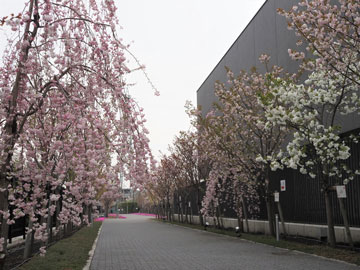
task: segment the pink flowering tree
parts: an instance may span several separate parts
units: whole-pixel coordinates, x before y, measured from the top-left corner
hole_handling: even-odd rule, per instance
[[[203,225],[203,218],[201,212],[201,197],[202,191],[201,182],[207,178],[206,171],[207,161],[205,152],[208,152],[202,148],[198,132],[189,130],[188,132],[183,131],[179,133],[179,135],[175,137],[173,144],[170,148],[170,150],[176,162],[176,166],[180,168],[180,172],[179,177],[176,182],[176,188],[178,191],[182,190],[184,195],[181,199],[181,205],[184,201],[185,209],[185,219],[187,219],[188,199],[190,189],[195,190],[195,197],[196,205],[200,220],[200,224]],[[180,198],[177,199],[180,203]],[[191,217],[192,213],[190,213]]]
[[[258,99],[258,95],[267,95],[269,91],[268,79],[272,76],[281,76],[288,77],[280,67],[273,66],[263,75],[254,68],[249,72],[241,71],[237,77],[228,68],[228,84],[217,82],[215,93],[219,100],[214,111],[209,113],[200,123],[201,134],[211,150],[212,169],[210,174],[204,206],[205,210],[210,206],[219,205],[219,191],[228,190],[223,185],[229,177],[233,182],[233,194],[240,218],[242,215],[243,201],[247,201],[251,204],[257,200],[256,185],[266,201],[270,232],[274,235],[274,227],[272,193],[269,186],[269,170],[278,168],[279,164],[276,160],[278,151],[287,134],[286,129],[274,124],[266,123],[265,111]],[[263,55],[260,59],[267,67],[269,56]],[[252,210],[258,208],[254,206]]]
[[[185,214],[185,221],[189,223],[189,215],[191,223],[193,213],[191,211],[192,207],[188,207],[190,193],[194,191],[194,192],[199,213],[201,209],[201,179],[204,179],[203,170],[200,168],[203,164],[199,156],[200,151],[198,141],[198,136],[196,132],[190,131],[185,132],[181,131],[179,135],[175,137],[173,144],[169,148],[170,155],[163,155],[156,167],[152,172],[153,177],[146,182],[146,190],[151,192],[147,194],[153,198],[155,197],[158,204],[164,205],[166,215],[170,220],[174,207],[178,207],[181,221],[184,221],[183,215]],[[177,197],[176,200],[178,204],[173,206],[174,197],[174,193]],[[200,221],[202,221],[201,214],[200,215]]]
[[[355,0],[342,0],[332,1],[312,0],[314,1],[301,0],[298,5],[295,5],[291,10],[287,11],[279,8],[278,12],[287,18],[289,29],[294,31],[299,38],[298,44],[300,47],[303,43],[310,55],[314,55],[314,58],[308,58],[302,50],[289,49],[289,54],[293,59],[302,61],[301,67],[305,70],[314,71],[320,68],[328,70],[328,76],[334,75],[335,78],[342,78],[352,84],[360,86],[360,73],[359,56],[360,46],[359,42],[360,28],[360,3]]]
[[[120,198],[121,196],[121,192],[120,194],[119,189],[118,182],[109,181],[104,185],[103,190],[103,191],[101,194],[100,200],[104,207],[105,211],[105,217],[108,218],[110,208],[115,204],[116,200]]]
[[[236,175],[233,174],[231,164],[232,160],[228,160],[231,155],[227,155],[233,149],[225,148],[223,144],[223,117],[217,117],[212,113],[208,114],[204,119],[201,115],[201,111],[191,108],[188,112],[195,117],[193,124],[199,129],[198,142],[200,151],[198,158],[200,162],[199,171],[202,177],[206,182],[206,190],[205,195],[202,201],[202,207],[201,212],[207,217],[214,217],[214,222],[218,227],[222,227],[221,217],[223,214],[222,207],[232,207],[238,215],[239,221],[240,228],[242,224],[244,205],[240,202],[245,198],[244,186],[254,187],[254,185],[247,185],[244,181],[240,180],[240,171],[236,171]],[[252,201],[249,205],[250,209],[254,205]],[[256,194],[254,189],[252,194]]]
[[[171,220],[172,216],[172,210],[171,203],[173,196],[178,167],[176,165],[172,156],[163,155],[160,160],[158,164],[152,169],[151,176],[148,180],[145,186],[151,199],[157,206],[158,216],[166,216],[167,220]]]
[[[23,15],[4,21],[18,35],[14,40],[10,40],[0,67],[0,119],[1,123],[0,152],[0,220],[1,259],[5,259],[7,232],[7,225],[15,222],[16,218],[26,215],[29,219],[28,236],[33,233],[35,238],[45,242],[49,233],[48,218],[56,213],[59,224],[79,225],[84,222],[95,205],[97,190],[110,181],[119,182],[118,174],[122,174],[140,185],[148,174],[148,162],[152,157],[149,149],[144,114],[128,93],[124,76],[130,71],[125,64],[125,55],[127,48],[116,35],[116,8],[113,0],[88,2],[79,0],[58,2],[28,0]],[[13,208],[14,218],[9,219],[9,203]],[[62,199],[61,210],[58,202]]]

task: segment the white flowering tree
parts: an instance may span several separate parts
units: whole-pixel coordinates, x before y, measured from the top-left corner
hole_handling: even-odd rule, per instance
[[[304,84],[297,84],[278,78],[272,78],[270,88],[271,92],[259,99],[262,103],[266,111],[267,124],[271,126],[275,124],[293,129],[293,137],[287,145],[286,150],[279,153],[282,164],[294,169],[299,169],[301,173],[307,174],[312,178],[319,178],[325,199],[328,228],[329,244],[335,246],[335,236],[331,202],[329,194],[332,190],[331,178],[335,179],[338,184],[342,183],[346,184],[354,178],[354,174],[344,162],[350,157],[350,148],[346,145],[346,141],[339,136],[341,129],[338,119],[340,115],[346,115],[358,111],[359,105],[359,96],[358,87],[352,81],[341,76],[334,76],[334,72],[330,73],[319,64],[318,70],[311,73]],[[349,137],[352,139],[356,141],[356,137]]]

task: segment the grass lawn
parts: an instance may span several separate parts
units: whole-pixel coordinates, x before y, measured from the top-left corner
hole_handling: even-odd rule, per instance
[[[281,239],[278,243],[275,238],[270,236],[257,234],[252,234],[242,233],[239,238],[259,243],[261,243],[291,250],[295,250],[307,253],[325,257],[343,261],[358,265],[360,265],[360,252],[337,248],[331,248],[325,245],[309,244],[300,243],[293,240],[287,240]],[[206,230],[214,233],[222,234],[234,237],[238,237],[235,231],[229,230],[223,230],[210,227]],[[181,223],[177,222],[169,222],[165,221],[165,222],[177,225],[188,227],[195,229],[204,230],[204,227],[198,225]]]
[[[94,222],[92,226],[83,228],[71,236],[60,241],[48,248],[45,258],[38,255],[34,257],[20,268],[22,270],[46,270],[44,269],[53,270],[82,270],[84,266],[85,266],[89,256],[89,251],[91,250],[93,243],[96,238],[102,223],[100,222]]]

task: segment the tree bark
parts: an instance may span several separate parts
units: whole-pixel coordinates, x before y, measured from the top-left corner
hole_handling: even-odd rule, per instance
[[[272,205],[273,205],[271,201],[271,197],[268,195],[267,194],[266,200],[266,204],[267,212],[269,227],[269,231],[272,236],[275,236],[274,221],[274,213]]]
[[[269,227],[269,231],[271,235],[275,237],[275,219],[274,215],[273,198],[273,194],[270,189],[270,181],[269,176],[270,166],[268,165],[265,172],[265,196],[267,212]]]
[[[32,249],[32,236],[33,222],[31,217],[29,215],[29,219],[28,232],[26,236],[24,252],[23,258],[26,259],[28,259],[30,257]]]
[[[336,241],[334,225],[333,216],[333,211],[331,202],[330,197],[330,191],[326,189],[325,192],[325,199],[326,213],[328,228],[328,243],[331,247],[335,248],[336,246]]]
[[[91,204],[87,206],[88,216],[88,223],[91,224],[93,223],[92,214],[92,205]]]
[[[198,185],[197,190],[197,197],[196,195],[197,199],[196,197],[197,203],[197,208],[200,224],[202,227],[204,224],[203,216],[201,212],[201,207],[200,192],[200,188]]]
[[[280,218],[282,226],[283,232],[283,233],[286,237],[287,235],[284,219],[282,209],[280,202],[281,201],[277,202],[277,205]]]
[[[166,219],[169,221],[171,221],[170,212],[171,211],[170,206],[169,198],[167,196],[166,203]]]
[[[246,224],[246,229],[248,234],[250,232],[249,229],[248,216],[247,205],[245,200],[244,199],[244,198],[241,199],[243,210],[244,216]]]
[[[192,206],[190,202],[189,203],[190,217],[190,224],[194,223],[193,222],[193,215]]]
[[[105,217],[108,218],[109,212],[109,204],[106,200],[104,204],[105,208]]]
[[[37,34],[39,23],[38,19],[30,20],[25,24],[24,40],[29,42],[28,46],[23,46],[20,59],[18,60],[19,65],[14,84],[11,91],[11,100],[9,104],[9,108],[7,117],[4,128],[5,148],[3,151],[0,162],[2,164],[0,168],[0,188],[5,191],[0,192],[0,210],[4,212],[4,213],[8,211],[8,192],[7,190],[9,182],[7,178],[7,175],[10,170],[14,147],[18,136],[17,120],[16,113],[18,98],[20,91],[20,83],[25,74],[22,71],[24,64],[28,58],[29,50],[32,42]],[[2,215],[0,215],[2,226],[0,226],[0,238],[4,238],[3,250],[0,253],[0,270],[3,269],[7,251],[6,246],[8,235],[8,230],[7,219]],[[37,1],[33,0],[29,2],[28,15],[32,17],[33,12],[38,10]],[[28,36],[31,24],[34,28]],[[24,122],[27,116],[25,116]]]
[[[52,203],[49,199],[48,205],[49,205],[48,209],[47,226],[47,231],[48,235],[47,244],[50,244],[52,241],[52,215],[50,213],[50,207],[52,204]]]
[[[239,232],[242,233],[244,232],[244,229],[243,222],[239,215],[237,217],[238,222]]]
[[[221,212],[220,207],[219,204],[216,208],[216,216],[218,224],[218,228],[221,229],[223,228],[223,222],[222,224]]]
[[[346,233],[347,240],[351,248],[354,249],[354,246],[352,238],[349,224],[347,214],[344,203],[344,198],[338,198],[340,207],[340,210],[343,218],[344,224],[345,229]]]
[[[180,212],[181,222],[184,223],[183,210],[183,208],[180,200],[179,204]]]

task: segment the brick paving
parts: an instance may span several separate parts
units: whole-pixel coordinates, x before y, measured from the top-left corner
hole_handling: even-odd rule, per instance
[[[128,218],[119,220],[113,219],[105,220],[99,237],[90,269],[95,270],[155,270],[159,269],[184,270],[230,269],[253,270],[283,270],[287,269],[296,270],[304,269],[349,270],[360,268],[349,264],[325,259],[300,253],[249,242],[234,238],[159,222],[151,221],[148,217],[133,215],[124,215]]]

